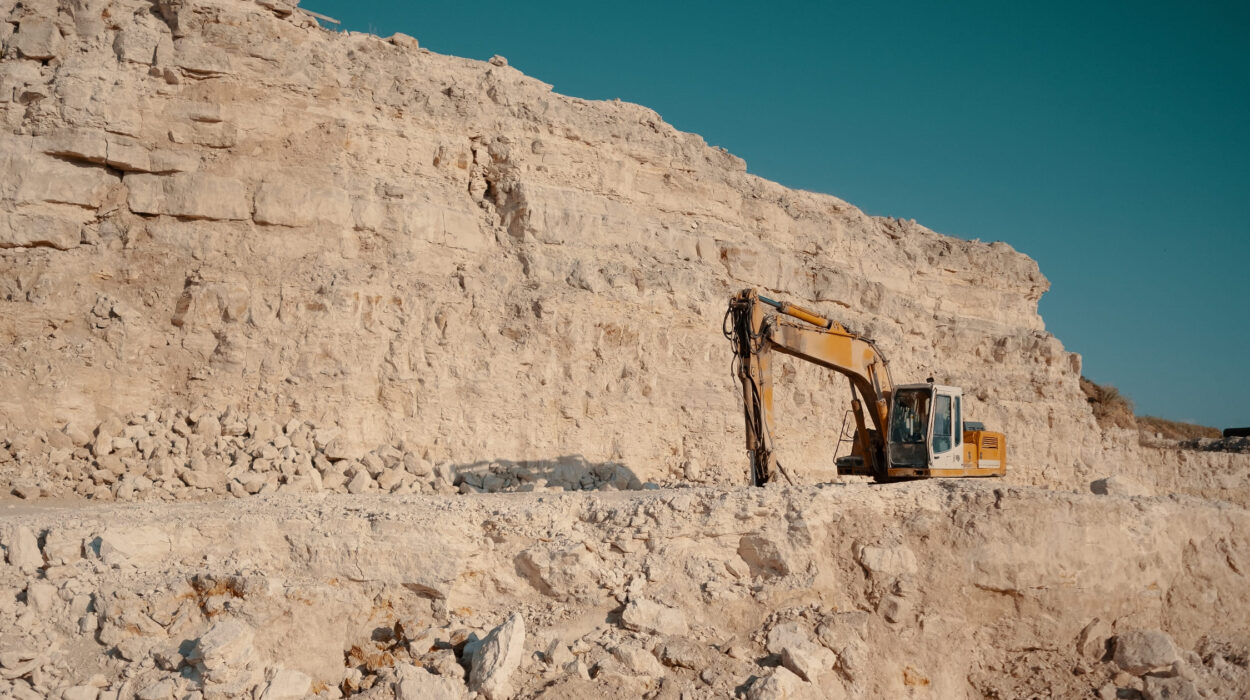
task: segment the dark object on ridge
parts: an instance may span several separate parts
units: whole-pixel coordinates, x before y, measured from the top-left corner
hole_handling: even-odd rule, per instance
[[[1241,428],[1228,428],[1223,431],[1223,437],[1227,438],[1234,437],[1250,437],[1250,427],[1245,427]]]

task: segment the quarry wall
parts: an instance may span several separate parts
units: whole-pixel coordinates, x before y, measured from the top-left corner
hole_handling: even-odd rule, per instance
[[[1007,246],[940,235],[910,221],[869,216],[835,197],[790,189],[747,173],[743,161],[665,123],[655,111],[629,103],[568,98],[496,58],[486,63],[430,53],[412,39],[326,31],[292,5],[278,2],[8,2],[0,3],[5,51],[0,72],[0,337],[0,426],[42,455],[83,448],[104,421],[166,410],[247,417],[281,426],[295,419],[337,431],[355,453],[400,443],[426,460],[457,465],[568,462],[625,467],[641,480],[746,481],[740,400],[720,322],[730,294],[747,286],[826,312],[879,342],[899,383],[934,378],[966,388],[966,416],[1009,434],[1012,481],[1081,484],[1101,452],[1097,431],[1078,387],[1079,359],[1046,331],[1036,304],[1049,285],[1034,261]],[[780,459],[800,483],[829,479],[849,396],[842,378],[784,359],[777,373]]]

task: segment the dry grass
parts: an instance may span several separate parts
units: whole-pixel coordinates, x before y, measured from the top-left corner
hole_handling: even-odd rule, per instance
[[[1134,411],[1134,407],[1131,400],[1121,394],[1115,387],[1108,385],[1099,385],[1082,376],[1080,380],[1080,385],[1100,427],[1105,429],[1113,427],[1131,429],[1137,427]]]
[[[1118,428],[1137,429],[1144,439],[1188,440],[1203,437],[1220,437],[1221,433],[1218,429],[1194,424],[1179,422],[1150,416],[1135,416],[1133,402],[1113,386],[1097,384],[1084,377],[1080,377],[1080,385],[1100,427],[1105,429],[1114,427]]]
[[[1211,438],[1221,438],[1221,431],[1215,428],[1188,423],[1173,421],[1161,418],[1149,416],[1138,416],[1136,420],[1140,431],[1147,437],[1160,437],[1164,439],[1187,440],[1206,437]]]

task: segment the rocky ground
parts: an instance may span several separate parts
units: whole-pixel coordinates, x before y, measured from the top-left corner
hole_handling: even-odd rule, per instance
[[[0,672],[15,697],[388,697],[725,697],[1234,697],[1250,686],[1247,571],[1250,567],[1250,515],[1240,506],[1202,499],[1061,493],[985,480],[752,489],[673,488],[639,492],[439,495],[277,495],[190,504],[9,504],[1,520],[8,565],[0,571]]]

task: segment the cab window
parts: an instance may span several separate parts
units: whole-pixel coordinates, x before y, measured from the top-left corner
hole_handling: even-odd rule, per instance
[[[893,414],[891,420],[889,439],[891,443],[910,443],[923,445],[929,417],[930,392],[926,389],[897,390],[895,397]]]
[[[933,437],[932,444],[934,454],[948,452],[952,447],[952,401],[950,396],[940,394],[936,399],[934,411]]]
[[[961,397],[958,396],[954,398],[954,437],[955,445],[958,446],[963,443],[963,425],[961,413]]]

